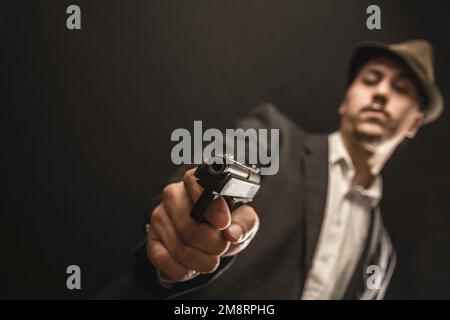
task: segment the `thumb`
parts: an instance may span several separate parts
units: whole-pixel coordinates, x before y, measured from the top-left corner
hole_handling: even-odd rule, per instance
[[[233,211],[231,222],[230,226],[222,232],[225,239],[226,240],[236,244],[242,243],[252,238],[256,233],[259,227],[259,220],[258,216],[255,211],[252,207],[247,205],[243,205]]]

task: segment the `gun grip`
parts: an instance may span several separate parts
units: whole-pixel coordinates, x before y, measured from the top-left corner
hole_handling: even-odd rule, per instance
[[[214,195],[213,192],[205,189],[200,197],[193,207],[190,215],[193,219],[199,223],[207,223],[206,219],[204,218],[204,214],[206,210],[210,205],[214,199]]]

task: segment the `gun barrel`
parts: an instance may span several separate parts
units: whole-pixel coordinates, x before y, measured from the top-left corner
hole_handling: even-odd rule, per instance
[[[247,166],[240,163],[231,158],[229,155],[222,155],[218,156],[211,157],[204,162],[208,165],[207,169],[211,174],[216,176],[222,174],[229,173],[236,177],[248,180],[255,183],[260,183],[260,179],[259,170],[250,166]]]

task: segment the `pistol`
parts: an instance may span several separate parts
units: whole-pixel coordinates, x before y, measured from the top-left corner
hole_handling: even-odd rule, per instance
[[[216,155],[204,161],[197,169],[194,174],[198,182],[204,189],[203,193],[193,207],[191,213],[191,217],[196,221],[200,223],[206,223],[204,216],[205,211],[209,206],[217,197],[222,196],[230,209],[232,211],[241,205],[251,202],[259,189],[261,180],[260,171],[256,166],[248,166],[235,161],[232,156],[226,154],[224,155]]]

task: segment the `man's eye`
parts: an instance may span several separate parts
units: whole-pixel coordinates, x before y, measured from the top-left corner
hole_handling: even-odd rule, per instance
[[[378,81],[377,77],[371,76],[366,76],[368,77],[363,77],[362,81],[363,81],[364,84],[369,85],[373,85],[377,83]]]
[[[394,90],[398,92],[399,93],[403,94],[407,94],[409,91],[409,87],[405,84],[397,83],[393,85]]]

